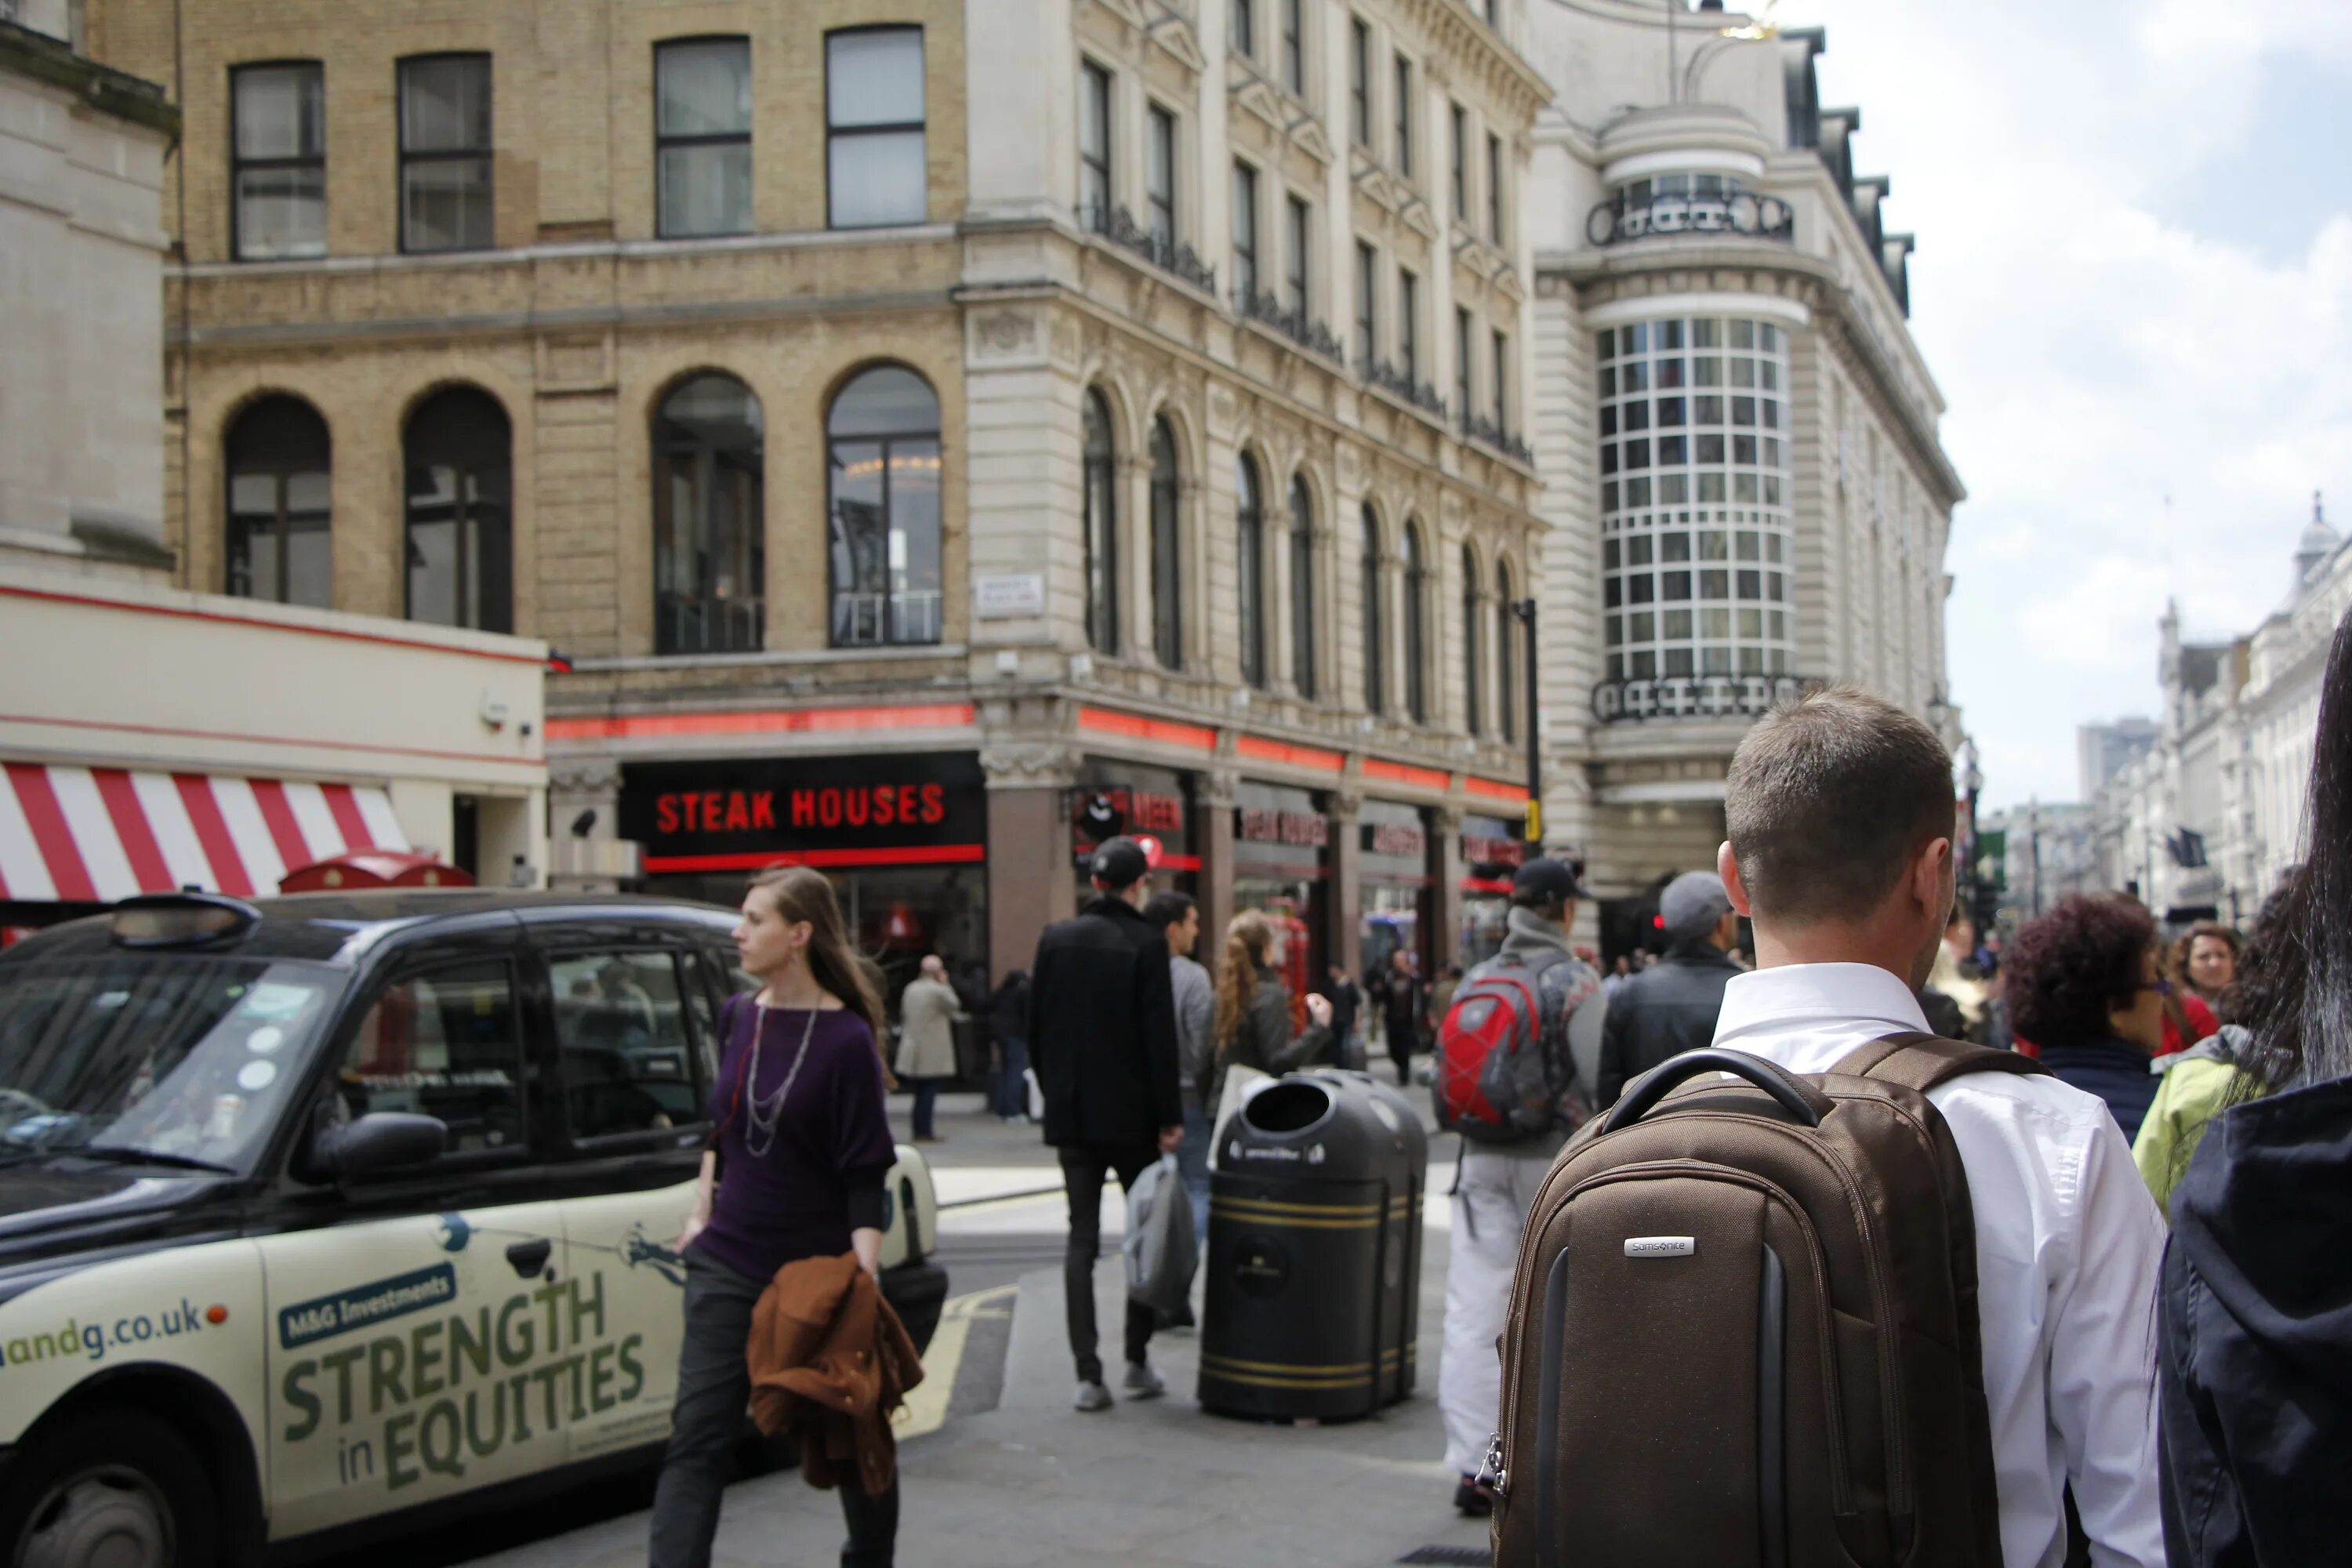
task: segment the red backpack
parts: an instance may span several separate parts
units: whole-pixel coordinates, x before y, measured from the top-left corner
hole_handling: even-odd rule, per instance
[[[1433,1087],[1436,1116],[1441,1127],[1478,1143],[1512,1143],[1539,1135],[1554,1128],[1561,1085],[1553,1083],[1540,1040],[1542,976],[1567,955],[1552,952],[1535,956],[1507,952],[1476,966],[1462,983],[1437,1029],[1437,1071]]]

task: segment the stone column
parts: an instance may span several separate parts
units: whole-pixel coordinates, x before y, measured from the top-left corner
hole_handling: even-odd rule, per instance
[[[1435,930],[1433,933],[1433,964],[1439,970],[1460,960],[1463,909],[1462,883],[1464,869],[1460,843],[1464,813],[1459,807],[1448,805],[1432,810],[1428,819],[1437,842],[1431,847],[1430,861],[1437,884],[1433,901]]]
[[[987,777],[988,826],[987,881],[991,977],[999,981],[1013,968],[1030,968],[1043,928],[1076,912],[1076,884],[1071,866],[1067,803],[1075,760],[1066,748],[1050,745],[1013,743],[984,746],[980,757]]]
[[[604,892],[619,890],[618,869],[626,862],[618,856],[618,795],[622,774],[617,759],[599,755],[551,758],[547,800],[550,830],[548,886],[559,890]],[[588,812],[594,815],[583,834],[573,830]]]
[[[1201,864],[1198,885],[1204,948],[1211,957],[1223,953],[1223,931],[1234,913],[1234,820],[1237,775],[1227,770],[1211,770],[1200,773],[1195,807],[1195,842],[1199,847]]]
[[[1361,967],[1360,889],[1360,837],[1359,819],[1362,795],[1348,790],[1331,794],[1328,812],[1331,833],[1335,836],[1329,884],[1330,926],[1328,950],[1332,961],[1352,975]]]

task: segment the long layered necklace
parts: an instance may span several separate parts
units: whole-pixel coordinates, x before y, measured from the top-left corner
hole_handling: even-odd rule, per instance
[[[755,1033],[746,1076],[751,1091],[747,1097],[745,1139],[746,1152],[754,1157],[765,1157],[773,1147],[783,1107],[804,1060],[812,1038],[817,1008],[810,1007],[798,1048],[782,1082],[772,1096],[762,1097],[758,1092],[760,1061],[769,1013],[775,1010],[763,1002],[756,1004]]]

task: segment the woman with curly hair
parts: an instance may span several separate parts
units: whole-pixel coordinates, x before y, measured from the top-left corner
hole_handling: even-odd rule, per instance
[[[1330,1043],[1331,1002],[1311,992],[1305,1000],[1311,1023],[1294,1037],[1290,1026],[1290,999],[1281,977],[1284,937],[1263,913],[1245,910],[1229,921],[1223,960],[1217,978],[1214,1019],[1216,1047],[1215,1084],[1205,1104],[1213,1108],[1220,1105],[1226,1069],[1237,1064],[1278,1076],[1318,1058]]]
[[[2219,1012],[2225,992],[2234,983],[2242,952],[2242,941],[2236,931],[2212,921],[2200,921],[2173,942],[2168,955],[2168,974],[2184,998],[2193,996]]]
[[[2163,1039],[2165,1018],[2154,921],[2137,903],[2111,896],[2068,897],[2021,930],[2003,967],[2004,992],[2015,1033],[2037,1043],[2042,1061],[2058,1079],[2102,1098],[2128,1141],[2136,1135],[2158,1086],[2150,1064]]]
[[[2134,1145],[2134,1160],[2159,1207],[2168,1212],[2171,1194],[2182,1178],[2209,1123],[2231,1104],[2251,1097],[2260,1089],[2238,1066],[2252,1038],[2241,1021],[2245,1005],[2244,988],[2234,980],[2242,959],[2250,973],[2259,963],[2254,951],[2270,939],[2284,913],[2295,871],[2288,871],[2284,884],[2266,900],[2245,942],[2226,928],[2200,923],[2174,945],[2176,973],[2183,965],[2183,950],[2196,944],[2186,963],[2201,967],[2210,979],[2215,972],[2207,950],[2218,946],[2230,963],[2231,980],[2212,1000],[2220,1023],[2216,1030],[2187,1051],[2157,1062],[2163,1077]],[[2214,941],[2210,933],[2219,933],[2227,945]]]

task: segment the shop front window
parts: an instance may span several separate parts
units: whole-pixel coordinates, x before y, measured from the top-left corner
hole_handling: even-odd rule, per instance
[[[1393,953],[1405,951],[1417,975],[1433,981],[1435,881],[1431,873],[1432,838],[1425,813],[1419,807],[1369,800],[1360,806],[1358,824],[1359,933],[1362,963],[1368,975],[1391,967]]]
[[[1295,1026],[1304,1018],[1303,995],[1326,973],[1329,918],[1328,893],[1330,857],[1329,829],[1322,801],[1307,791],[1244,782],[1236,786],[1234,840],[1234,908],[1264,913],[1286,937],[1281,976],[1291,997]]]

